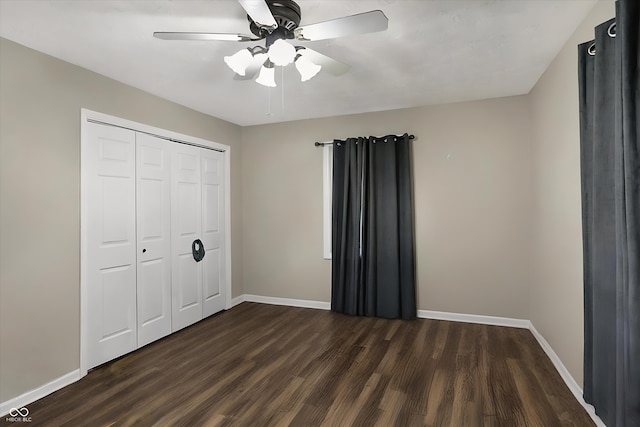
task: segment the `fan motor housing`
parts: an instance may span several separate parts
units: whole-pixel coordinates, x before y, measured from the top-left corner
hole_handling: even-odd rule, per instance
[[[293,31],[300,24],[301,18],[301,10],[298,4],[292,0],[265,0],[278,26],[277,32],[280,33],[278,38],[293,38]],[[247,14],[247,17],[250,23],[250,29],[253,34],[261,38],[264,38],[271,34],[267,29],[259,26]]]

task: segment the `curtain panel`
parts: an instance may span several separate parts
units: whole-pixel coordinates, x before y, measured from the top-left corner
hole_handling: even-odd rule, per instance
[[[406,134],[401,137],[369,138],[351,138],[344,141],[335,139],[333,153],[332,258],[332,284],[331,307],[333,311],[353,315],[411,319],[416,318],[415,251],[413,217],[411,160],[411,138]]]
[[[584,401],[593,405],[600,418],[610,427],[640,426],[640,146],[638,142],[638,124],[640,120],[639,78],[640,3],[636,0],[620,0],[616,5],[616,19],[600,24],[595,30],[595,40],[579,45],[579,78],[584,279]]]

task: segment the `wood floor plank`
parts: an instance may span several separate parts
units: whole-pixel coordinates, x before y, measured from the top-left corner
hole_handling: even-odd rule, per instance
[[[497,426],[593,426],[590,418],[570,392],[551,363],[528,330],[422,319],[410,321],[352,317],[326,311],[251,303],[243,303],[230,310],[209,318],[92,371],[83,379],[28,406],[33,426],[189,426],[384,426]],[[1,418],[0,425],[16,425]]]

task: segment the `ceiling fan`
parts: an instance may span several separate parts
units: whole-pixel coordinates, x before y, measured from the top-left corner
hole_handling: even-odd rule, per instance
[[[294,62],[303,82],[313,77],[322,69],[336,76],[346,73],[350,66],[306,47],[290,44],[287,39],[302,42],[324,40],[346,36],[383,31],[388,28],[388,20],[382,11],[376,10],[299,27],[301,19],[301,9],[294,0],[237,0],[246,12],[252,35],[220,33],[178,32],[153,32],[154,37],[166,40],[208,40],[250,42],[265,40],[265,47],[257,46],[243,49],[233,55],[223,58],[228,66],[236,73],[235,78],[241,80],[252,80],[258,75],[256,82],[269,87],[275,87],[274,66],[285,66]]]

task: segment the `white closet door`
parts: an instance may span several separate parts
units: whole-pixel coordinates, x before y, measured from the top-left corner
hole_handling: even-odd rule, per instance
[[[171,158],[168,141],[142,133],[136,133],[137,234],[137,311],[138,345],[140,347],[165,336],[171,333],[171,252],[170,217],[171,203],[170,196]]]
[[[89,220],[86,232],[87,252],[87,296],[88,314],[87,335],[88,339],[87,354],[89,369],[134,350],[137,344],[136,327],[136,255],[135,214],[135,133],[125,129],[89,123],[87,127],[88,142],[84,159],[88,162],[85,175],[90,189],[87,213]]]
[[[203,317],[208,316],[225,309],[225,281],[224,243],[225,239],[224,232],[224,186],[223,153],[211,150],[202,149],[201,154],[202,180],[202,240],[206,249],[205,258],[201,261],[203,272]]]
[[[202,223],[201,172],[200,148],[181,144],[175,144],[172,148],[171,222],[172,248],[172,330],[176,331],[202,319],[202,264],[195,261],[192,254],[192,243],[197,239],[201,239]]]

